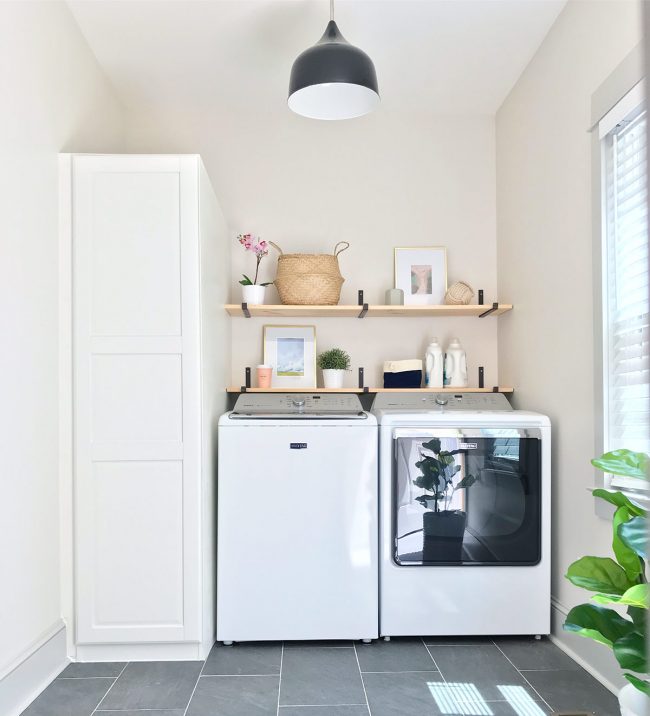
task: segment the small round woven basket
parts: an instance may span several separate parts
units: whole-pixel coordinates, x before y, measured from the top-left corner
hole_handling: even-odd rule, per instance
[[[280,254],[278,261],[277,273],[274,283],[278,291],[282,303],[286,305],[337,305],[340,298],[340,291],[344,280],[340,273],[338,255],[349,247],[349,242],[341,242],[337,243],[332,254],[284,254],[279,246],[273,242],[269,242]]]
[[[462,281],[458,281],[451,285],[446,292],[444,302],[448,305],[466,305],[470,303],[474,294],[472,287],[468,284]]]

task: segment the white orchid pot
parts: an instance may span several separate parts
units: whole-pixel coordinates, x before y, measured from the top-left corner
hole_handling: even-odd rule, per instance
[[[649,716],[650,712],[650,699],[643,693],[631,684],[627,684],[620,691],[618,696],[621,716]]]
[[[260,305],[264,304],[266,287],[261,285],[242,285],[242,298],[243,302],[252,305]]]
[[[333,369],[323,369],[323,380],[325,388],[334,389],[339,389],[343,387],[343,383],[345,370]]]

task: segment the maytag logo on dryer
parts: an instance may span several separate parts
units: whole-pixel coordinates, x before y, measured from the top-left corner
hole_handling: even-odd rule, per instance
[[[298,450],[307,449],[308,445],[306,442],[294,442],[290,443],[290,449],[294,450]]]
[[[472,442],[463,442],[459,443],[459,449],[464,450],[477,449],[478,447],[478,443]]]

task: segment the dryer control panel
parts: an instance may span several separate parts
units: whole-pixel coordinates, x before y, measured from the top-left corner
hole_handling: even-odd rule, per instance
[[[372,406],[372,410],[389,410],[409,412],[414,410],[473,411],[513,411],[512,407],[505,396],[500,393],[464,393],[460,391],[456,393],[445,392],[417,393],[378,393]]]

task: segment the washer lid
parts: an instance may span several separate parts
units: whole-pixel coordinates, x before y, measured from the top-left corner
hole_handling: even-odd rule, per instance
[[[270,393],[243,393],[238,398],[233,410],[230,415],[230,419],[256,418],[261,419],[277,418],[294,419],[314,419],[318,418],[335,419],[365,419],[367,416],[357,395],[349,394]]]

